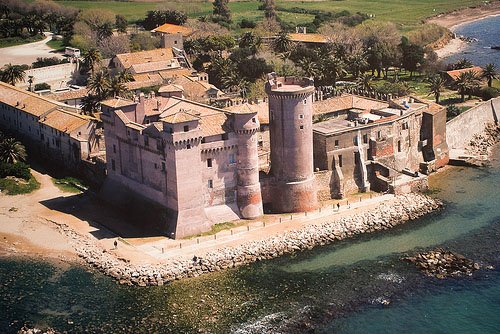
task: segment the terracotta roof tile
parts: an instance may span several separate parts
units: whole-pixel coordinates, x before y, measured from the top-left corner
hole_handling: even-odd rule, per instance
[[[257,114],[260,124],[269,124],[269,115],[268,104],[269,103],[266,102],[257,104],[252,104],[244,103],[239,105],[235,105],[227,108],[226,109],[232,112],[239,113],[257,113]]]
[[[159,48],[159,49],[121,54],[115,55],[125,68],[127,68],[133,65],[146,63],[151,62],[155,62],[166,61],[174,58],[171,48]]]
[[[70,133],[75,130],[93,120],[93,118],[83,115],[78,114],[71,112],[65,111],[61,109],[58,109],[51,112],[42,118],[39,122],[47,126],[58,130],[65,133]]]
[[[174,34],[180,32],[183,36],[187,36],[191,34],[193,31],[191,28],[177,25],[171,24],[166,23],[152,30],[152,32],[157,32],[169,34]]]
[[[182,86],[173,84],[168,84],[170,85],[167,85],[160,87],[158,91],[159,93],[170,92],[181,92],[184,90]]]
[[[180,67],[177,61],[177,60],[172,59],[170,60],[159,61],[153,62],[146,62],[144,63],[131,65],[132,71],[139,74],[143,73],[166,70],[174,68],[179,69]]]
[[[464,72],[472,71],[476,73],[476,75],[481,75],[482,73],[482,68],[477,66],[473,67],[462,69],[449,71],[445,72],[454,80],[455,80],[459,77],[461,73],[466,73]]]
[[[77,90],[72,90],[64,92],[58,93],[54,93],[46,95],[45,97],[58,101],[62,101],[81,98],[86,96],[89,94],[88,89],[79,89]]]
[[[196,116],[195,116],[183,111],[179,111],[165,117],[161,118],[162,121],[173,124],[178,123],[193,121],[198,120],[201,118]]]
[[[290,35],[289,33],[290,40],[295,42],[316,43],[326,43],[327,41],[325,37],[319,34],[313,34],[295,33],[291,33]]]
[[[119,108],[124,106],[128,106],[134,104],[136,104],[136,102],[118,97],[119,98],[114,98],[102,101],[101,104],[113,108]]]
[[[39,116],[61,105],[46,98],[24,90],[10,85],[6,83],[0,82],[0,101],[8,105],[25,111],[30,114],[35,116]]]

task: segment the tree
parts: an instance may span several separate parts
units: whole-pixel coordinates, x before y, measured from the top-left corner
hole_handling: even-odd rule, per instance
[[[129,92],[124,83],[120,77],[121,76],[114,76],[110,81],[108,85],[109,86],[108,90],[108,94],[112,96],[114,98],[118,96],[123,97],[127,97]]]
[[[1,80],[2,81],[10,84],[14,86],[17,83],[24,80],[26,75],[24,70],[22,66],[18,65],[13,65],[10,63],[6,65],[5,65],[2,71]]]
[[[346,65],[342,60],[336,57],[327,56],[321,60],[319,66],[319,80],[315,80],[315,84],[319,86],[335,86],[337,80],[344,77],[346,73],[345,69]]]
[[[262,39],[251,32],[247,32],[243,34],[242,34],[239,41],[239,48],[245,48],[251,50],[251,54],[256,54],[262,43]]]
[[[92,94],[97,96],[100,100],[102,100],[106,98],[109,92],[109,82],[104,72],[101,71],[93,75],[88,79],[87,86],[89,90]]]
[[[430,91],[431,92],[427,95],[434,94],[436,103],[439,103],[440,93],[444,90],[445,86],[445,82],[442,78],[441,76],[437,75],[435,76],[429,77],[427,80],[427,87]]]
[[[213,15],[220,20],[226,22],[230,23],[231,21],[231,12],[228,5],[229,0],[214,0],[213,5]]]
[[[461,102],[465,102],[465,94],[469,93],[469,99],[471,99],[474,90],[480,87],[480,79],[476,72],[469,70],[471,71],[462,72],[455,81],[457,88],[458,93],[461,95]]]
[[[365,69],[368,68],[368,63],[364,54],[354,54],[348,58],[348,63],[349,69],[354,78],[358,78],[358,77],[360,73],[364,73]]]
[[[88,9],[83,11],[79,14],[78,19],[84,23],[90,28],[92,32],[96,33],[98,39],[102,39],[110,37],[112,34],[112,28],[115,23],[116,19],[115,15],[112,11],[97,9]]]
[[[0,143],[0,161],[6,163],[15,163],[19,161],[25,161],[27,156],[25,148],[21,143],[14,138],[5,138]]]
[[[495,65],[492,63],[487,63],[489,64],[485,64],[482,73],[482,77],[486,79],[488,83],[488,87],[492,87],[492,82],[498,75],[497,69]]]
[[[84,64],[89,68],[92,74],[93,75],[94,75],[96,68],[99,64],[101,60],[102,59],[101,54],[97,49],[93,48],[92,48],[85,54],[83,60],[84,60]]]
[[[424,61],[425,60],[424,56],[425,54],[424,50],[421,46],[414,44],[410,43],[406,37],[402,37],[401,43],[400,43],[399,47],[401,51],[402,55],[401,61],[403,68],[410,72],[410,80],[413,76],[413,72],[417,70]]]
[[[124,15],[118,14],[117,16],[116,14],[115,24],[117,28],[118,32],[125,33],[127,32],[128,22],[128,21]]]
[[[147,30],[151,30],[157,27],[166,23],[178,25],[182,25],[186,23],[187,19],[187,15],[183,12],[175,10],[163,10],[165,11],[158,10],[153,11],[148,11],[145,19],[139,22]]]
[[[271,46],[276,53],[283,53],[289,51],[292,43],[289,36],[286,32],[282,31],[281,31],[272,42]]]
[[[123,83],[126,83],[134,80],[133,76],[126,70],[124,70],[120,72],[117,77],[118,77],[119,81]]]
[[[472,62],[466,58],[460,58],[456,60],[452,67],[453,67],[454,70],[469,68],[473,67],[474,66]]]
[[[298,62],[298,66],[301,67],[305,74],[309,77],[316,77],[319,73],[319,71],[317,63],[313,60],[309,58],[303,58]]]
[[[368,74],[361,74],[358,78],[356,82],[356,87],[365,91],[372,91],[374,88],[373,80],[373,76]]]
[[[84,114],[92,116],[100,110],[100,104],[101,100],[95,95],[90,94],[88,95],[83,97],[81,101],[82,101],[82,111]]]

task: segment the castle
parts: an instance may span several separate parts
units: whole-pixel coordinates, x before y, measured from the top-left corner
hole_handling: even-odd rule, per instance
[[[430,171],[446,163],[447,153],[444,112],[433,105],[418,101],[390,102],[384,110],[359,110],[352,108],[328,114],[325,121],[313,124],[313,107],[315,88],[311,79],[299,79],[292,77],[277,77],[274,73],[269,75],[267,84],[271,167],[268,173],[259,172],[258,140],[261,129],[255,109],[242,107],[234,111],[223,110],[184,99],[180,92],[168,90],[147,98],[143,95],[133,101],[116,98],[103,102],[101,118],[104,124],[108,176],[104,187],[108,201],[121,201],[126,194],[138,195],[162,209],[162,218],[154,222],[157,229],[175,239],[209,230],[212,224],[238,218],[254,219],[263,215],[264,209],[276,212],[303,212],[318,208],[318,199],[337,197],[350,192],[366,191],[372,188],[390,188],[390,178],[406,173],[416,177],[415,171]]]

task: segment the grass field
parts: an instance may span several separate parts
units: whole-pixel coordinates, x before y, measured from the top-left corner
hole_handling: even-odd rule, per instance
[[[10,46],[19,45],[23,44],[30,43],[42,40],[44,38],[40,35],[37,35],[26,38],[18,37],[14,37],[4,38],[0,39],[0,48],[8,47]]]
[[[86,187],[82,181],[76,178],[72,177],[66,177],[62,178],[52,178],[52,183],[56,186],[61,190],[65,192],[74,193],[82,193],[81,189],[87,188]]]
[[[50,48],[57,50],[61,50],[64,51],[65,47],[65,46],[61,40],[55,40],[53,39],[46,43]]]
[[[375,20],[391,21],[397,24],[402,31],[408,31],[413,29],[421,23],[423,19],[439,13],[476,5],[482,2],[481,0],[457,0],[453,1],[445,0],[355,0],[333,1],[296,1],[276,0],[276,6],[286,8],[297,7],[309,9],[317,9],[336,12],[346,10],[353,13],[360,12],[375,15]],[[207,2],[134,2],[100,1],[57,1],[61,4],[81,9],[94,8],[106,9],[125,16],[132,22],[143,18],[148,10],[153,10],[166,5],[170,8],[176,8],[184,11],[191,17],[195,17],[210,14],[212,10],[212,4]],[[245,18],[253,20],[259,20],[263,18],[263,12],[258,10],[260,2],[256,1],[238,1],[229,3],[233,16],[233,22],[238,22]],[[312,20],[313,16],[309,15],[279,12],[280,17],[287,22],[299,24]]]
[[[40,188],[40,184],[32,174],[28,183],[23,180],[14,179],[10,178],[4,178],[0,179],[0,190],[1,190],[9,195],[27,194],[35,190]]]

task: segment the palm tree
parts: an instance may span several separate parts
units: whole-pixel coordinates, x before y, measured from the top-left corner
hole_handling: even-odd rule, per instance
[[[430,91],[429,95],[434,94],[436,103],[439,103],[440,93],[444,90],[445,86],[445,82],[442,78],[441,76],[437,75],[438,76],[433,76],[427,79],[427,87]]]
[[[90,94],[82,98],[82,112],[87,115],[93,116],[96,113],[100,111],[100,99],[95,95]]]
[[[365,74],[366,73],[359,75],[359,76],[356,82],[356,87],[365,91],[372,91],[374,88],[373,80],[373,76],[369,74]]]
[[[25,161],[27,156],[25,148],[21,143],[14,138],[5,138],[0,143],[0,161],[7,163],[15,163],[19,161]]]
[[[109,86],[108,93],[114,97],[118,96],[125,97],[128,95],[128,90],[125,85],[123,81],[122,83],[120,76],[114,76],[109,83]]]
[[[118,79],[119,77],[120,82],[125,83],[129,82],[134,80],[133,76],[126,70],[122,70],[118,75]]]
[[[95,95],[101,100],[105,99],[108,94],[109,84],[108,80],[104,72],[101,71],[92,76],[88,79],[87,86],[90,92]]]
[[[358,78],[359,74],[364,72],[365,69],[369,66],[366,55],[359,53],[361,54],[355,54],[348,58],[349,70],[350,68],[351,74],[355,77],[353,78]]]
[[[94,75],[95,70],[99,62],[101,61],[102,57],[100,51],[94,48],[91,48],[84,56],[84,62],[89,69],[91,70],[91,74]]]
[[[453,65],[453,69],[457,70],[458,69],[462,69],[469,68],[474,66],[472,62],[466,58],[459,58],[458,61],[457,59]]]
[[[497,78],[498,74],[496,66],[492,63],[487,63],[489,64],[485,64],[482,73],[482,77],[486,79],[487,79],[488,85],[488,87],[492,87],[492,81]]]
[[[300,66],[308,78],[309,77],[316,77],[319,73],[317,64],[312,59],[308,58],[303,58],[298,61],[299,68]]]
[[[469,99],[471,99],[473,91],[480,86],[480,79],[477,74],[473,71],[469,71],[465,72],[462,72],[457,78],[455,82],[456,84],[458,93],[461,95],[461,102],[465,102],[465,94],[469,93]]]
[[[346,74],[344,62],[340,59],[336,57],[328,57],[320,62],[320,71],[322,75],[321,82],[323,84],[335,86],[337,80],[343,78]]]
[[[469,99],[473,98],[472,97],[473,92],[480,87],[480,76],[475,71],[469,70],[471,71],[467,71],[466,74],[468,81],[468,87]]]
[[[2,73],[1,81],[8,83],[14,86],[15,86],[16,83],[24,80],[26,75],[24,69],[19,65],[13,65],[10,63],[6,65],[5,65],[3,70]]]
[[[286,32],[282,31],[278,35],[272,42],[272,46],[275,52],[279,53],[283,53],[289,51],[292,43],[289,36]]]

